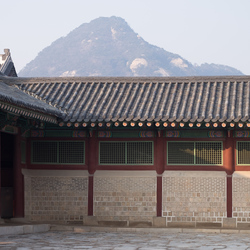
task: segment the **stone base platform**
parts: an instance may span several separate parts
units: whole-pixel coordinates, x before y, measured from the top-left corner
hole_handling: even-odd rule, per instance
[[[85,216],[83,220],[83,225],[86,226],[96,226],[119,227],[139,227],[143,228],[147,227],[160,228],[224,228],[228,229],[245,228],[249,228],[250,230],[250,224],[248,223],[237,223],[236,218],[222,218],[222,220],[219,224],[219,222],[167,222],[166,217],[154,217],[152,218],[152,222],[148,221],[125,221],[127,220],[119,221],[102,221],[98,220],[98,217],[94,216]]]
[[[24,234],[37,233],[48,232],[50,229],[50,225],[48,224],[38,224],[26,225],[28,224],[22,225],[18,225],[4,224],[0,226],[0,235],[15,235]]]

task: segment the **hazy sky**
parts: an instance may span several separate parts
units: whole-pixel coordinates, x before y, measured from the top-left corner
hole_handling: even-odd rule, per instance
[[[210,63],[223,64],[237,68],[245,74],[250,75],[250,0],[0,0],[0,24],[1,28],[0,41],[0,54],[3,54],[3,48],[10,48],[12,57],[18,72],[44,48],[60,37],[65,36],[83,23],[87,23],[101,16],[105,17],[116,16],[124,18],[133,30],[149,43],[165,49],[167,51],[178,54],[192,63],[200,64],[205,62]]]

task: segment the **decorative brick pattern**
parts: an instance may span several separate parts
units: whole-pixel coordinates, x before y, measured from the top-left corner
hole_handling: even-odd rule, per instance
[[[222,218],[226,217],[226,177],[221,174],[208,174],[205,172],[199,172],[191,171],[193,172],[179,171],[174,172],[170,171],[163,175],[163,217],[167,217],[167,222],[222,222]]]
[[[88,177],[53,177],[25,176],[25,217],[32,221],[60,221],[64,222],[71,221],[82,221],[84,216],[88,215],[87,214]]]
[[[233,195],[232,199],[233,203],[233,213],[232,217],[237,218],[237,223],[250,223],[250,173],[248,173],[243,171],[241,172],[235,172],[233,175]]]
[[[109,177],[103,176],[99,176],[94,178],[94,214],[98,219],[100,221],[148,221],[152,222],[153,216],[156,216],[156,177],[121,176],[117,173],[118,176],[113,176]]]

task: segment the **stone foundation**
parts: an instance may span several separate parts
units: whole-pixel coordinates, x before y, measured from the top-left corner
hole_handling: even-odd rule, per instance
[[[196,226],[197,223],[201,225],[205,223],[207,224],[213,223],[221,225],[223,220],[226,216],[226,172],[192,171],[165,171],[163,178],[163,203],[162,214],[167,220],[167,226],[181,226],[179,225],[188,226]]]
[[[24,176],[25,208],[25,219],[32,221],[40,221],[73,222],[82,222],[83,217],[87,215],[88,189],[88,175],[87,171],[83,171],[39,170],[30,170],[24,169],[23,172]]]

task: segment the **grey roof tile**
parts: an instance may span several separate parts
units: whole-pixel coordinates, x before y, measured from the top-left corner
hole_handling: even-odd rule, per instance
[[[63,78],[10,78],[8,84],[14,84],[21,90],[40,99],[44,100],[49,106],[54,106],[67,112],[64,121],[79,122],[138,121],[153,121],[202,122],[245,121],[250,120],[250,76],[232,76],[228,77],[185,77],[157,78],[149,77],[141,78],[87,77]]]

